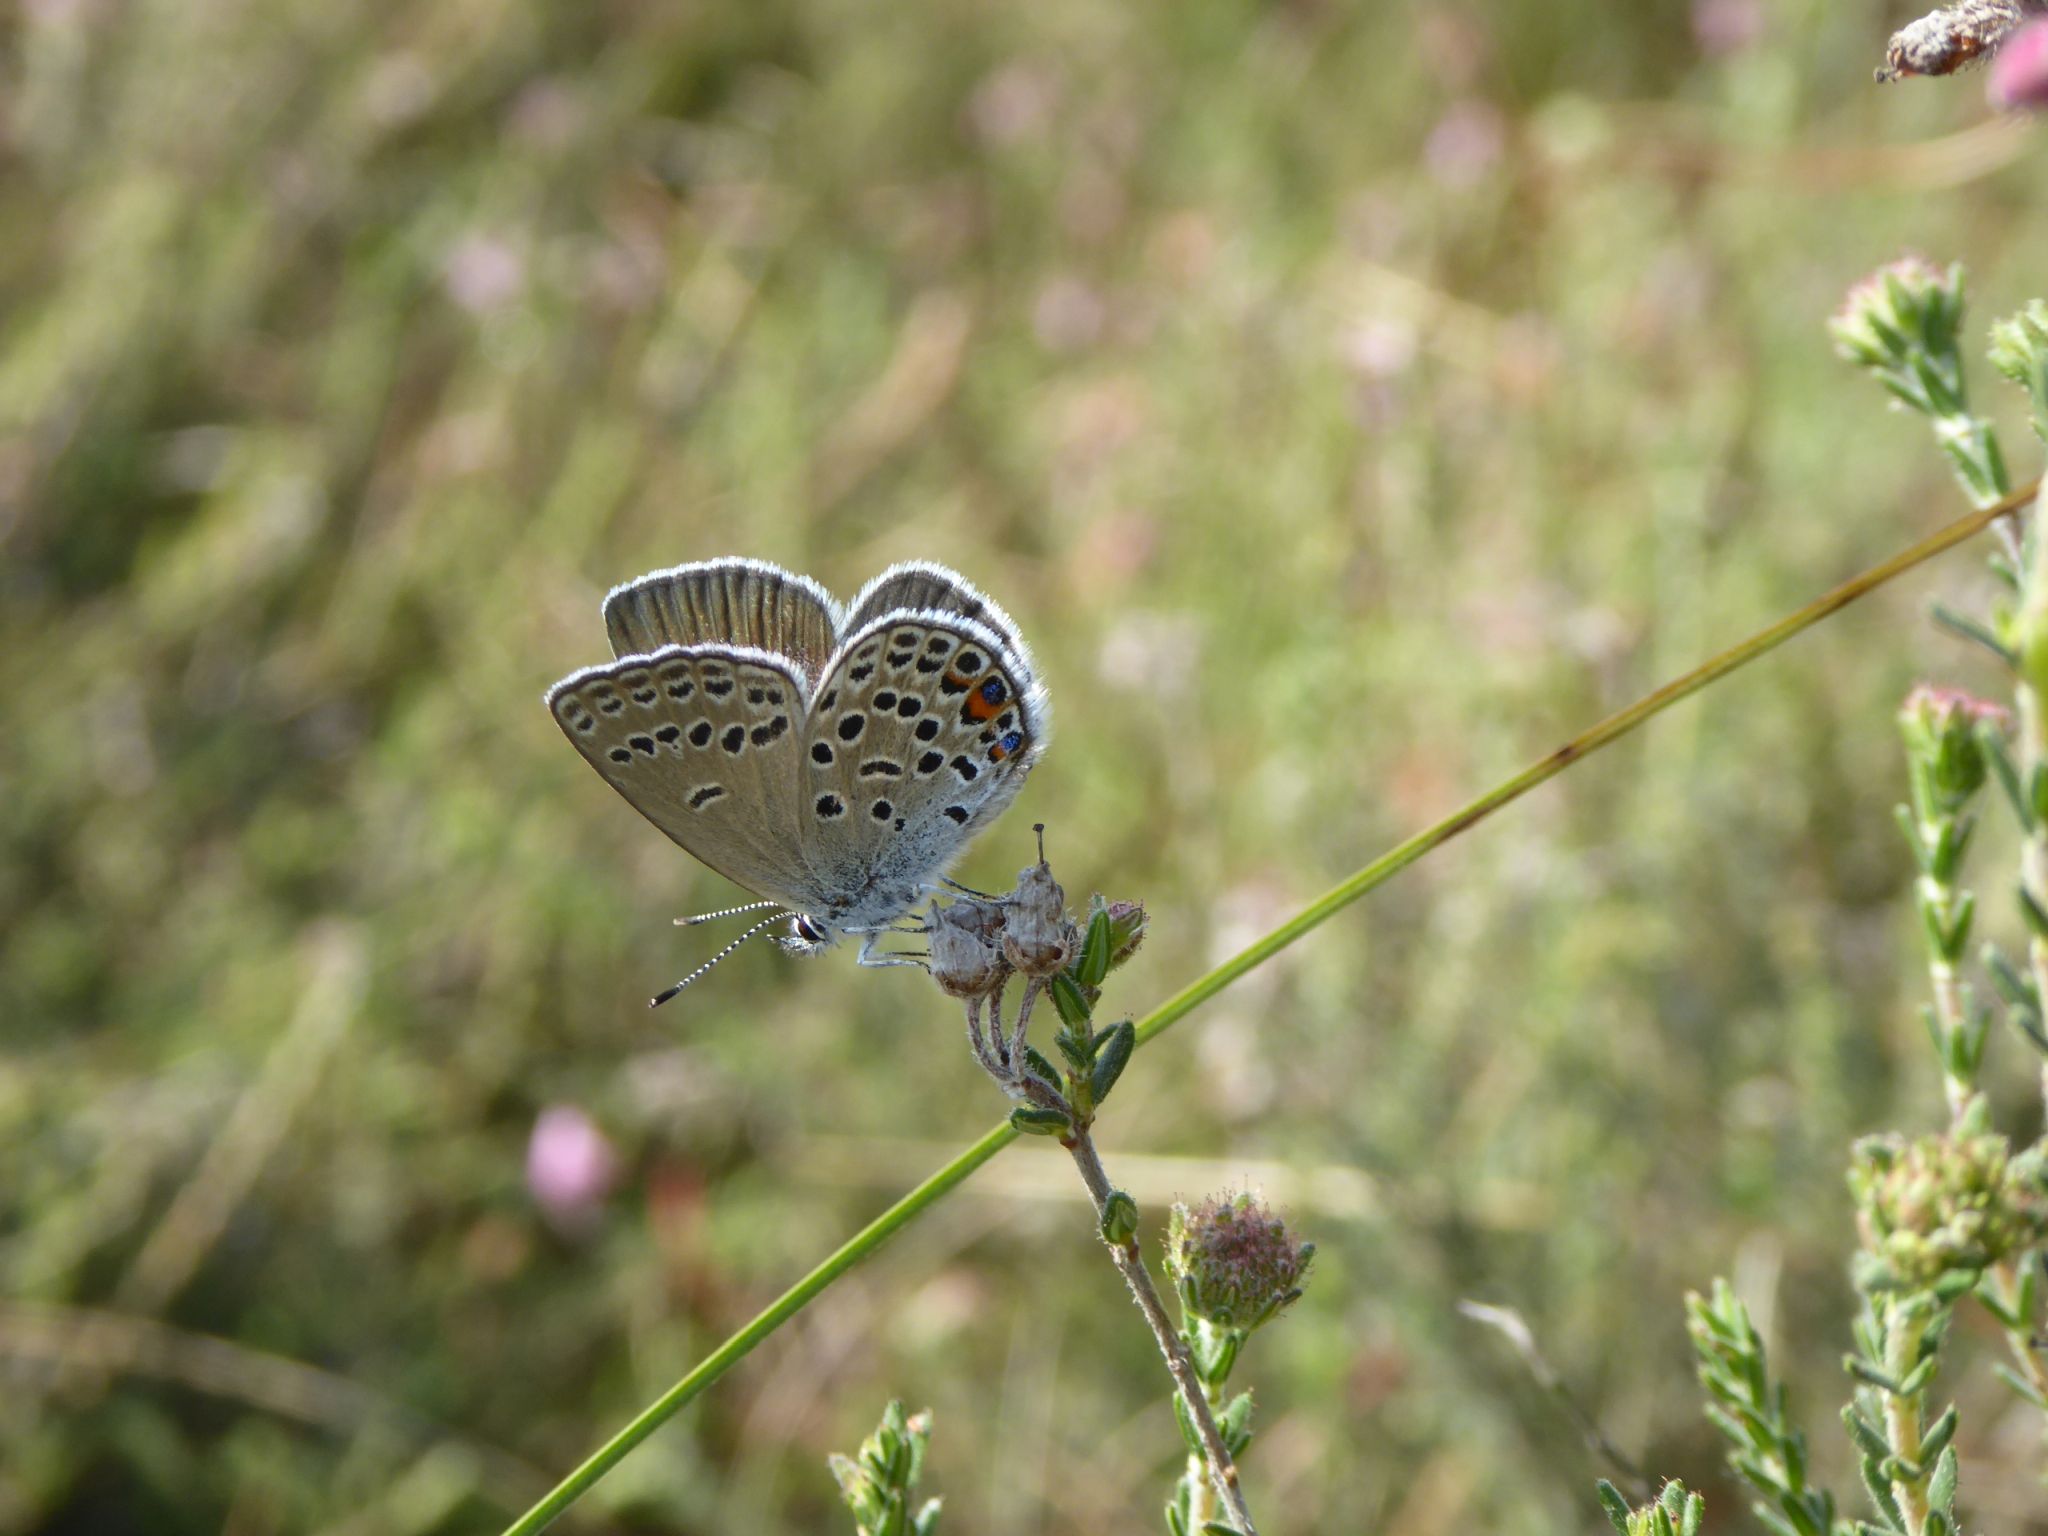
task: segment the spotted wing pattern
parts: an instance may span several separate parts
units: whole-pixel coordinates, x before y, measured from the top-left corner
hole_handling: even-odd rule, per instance
[[[822,586],[812,580],[759,561],[731,558],[678,566],[612,589],[604,602],[604,617],[615,657],[648,655],[663,647],[719,644],[753,648],[791,659],[813,680],[835,647],[840,625],[840,608]]]
[[[692,855],[735,882],[766,897],[804,910],[815,897],[816,883],[805,858],[810,812],[797,804],[800,753],[807,739],[806,698],[810,682],[787,660],[756,649],[726,645],[668,646],[577,672],[554,686],[545,697],[550,713],[581,754],[632,806]]]
[[[858,924],[887,921],[917,899],[917,885],[940,874],[977,829],[1011,802],[1046,741],[1050,713],[1025,656],[987,624],[951,613],[927,610],[888,612],[853,632],[827,667],[811,703],[801,757],[804,840],[834,919]]]
[[[863,588],[848,609],[842,633],[850,633],[863,629],[880,617],[898,611],[949,613],[974,620],[994,631],[1008,651],[1022,658],[1029,655],[1012,620],[1000,606],[951,570],[930,562],[905,562],[889,568]]]

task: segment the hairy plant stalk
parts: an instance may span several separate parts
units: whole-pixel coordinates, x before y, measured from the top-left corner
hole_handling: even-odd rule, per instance
[[[1204,1523],[1213,1520],[1215,1512],[1213,1486],[1205,1474],[1206,1468],[1203,1459],[1190,1454],[1187,1463],[1189,1481],[1193,1486],[1190,1526],[1193,1530],[1200,1531]],[[1220,1387],[1204,1379],[1202,1391],[1212,1419],[1222,1410]]]
[[[1943,1040],[1953,1040],[1971,1028],[1961,982],[1954,964],[1937,950],[1928,949],[1928,968],[1935,1015]],[[1954,923],[1962,895],[1955,884],[1924,874],[1920,877],[1921,897],[1936,912],[1944,925]],[[1952,1123],[1960,1121],[1976,1093],[1975,1083],[1957,1074],[1944,1051],[1943,1085]]]
[[[1922,1459],[1922,1395],[1884,1391],[1883,1402],[1887,1442],[1894,1456],[1907,1466],[1919,1467]],[[1886,1323],[1885,1367],[1895,1381],[1905,1380],[1918,1365],[1919,1347],[1929,1321],[1918,1308],[1894,1308]],[[1909,1536],[1922,1536],[1929,1513],[1926,1468],[1917,1480],[1895,1477],[1890,1485]]]
[[[2034,1393],[2044,1412],[2048,1414],[2048,1365],[2044,1365],[2039,1337],[2030,1327],[2006,1327],[2002,1329],[2015,1362],[2015,1373]],[[2022,1293],[2021,1266],[2028,1261],[2023,1257],[2011,1257],[1994,1264],[1988,1272],[2001,1305],[2010,1315],[2017,1315]]]
[[[1198,1378],[1185,1345],[1166,1312],[1135,1238],[1120,1243],[1104,1240],[1111,1256],[1151,1329],[1204,1449],[1209,1484],[1242,1536],[1256,1536],[1256,1529],[1244,1499],[1235,1463],[1221,1437],[1207,1392]],[[1090,1135],[1084,1128],[1062,1142],[1069,1151],[1096,1208],[1098,1219],[1105,1217],[1112,1188]]]

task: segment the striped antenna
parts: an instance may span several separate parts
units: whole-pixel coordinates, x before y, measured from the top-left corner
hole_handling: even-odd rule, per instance
[[[770,909],[784,911],[789,910],[778,902],[766,900],[706,913],[673,919],[676,926],[694,926],[732,916]]]
[[[757,922],[678,982],[650,1000],[650,1008],[657,1007],[670,1000],[710,970],[760,931],[779,920],[783,913],[779,909],[776,914]]]

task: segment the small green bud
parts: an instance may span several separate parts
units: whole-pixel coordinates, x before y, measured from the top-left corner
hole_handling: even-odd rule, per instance
[[[1134,1239],[1138,1229],[1139,1213],[1135,1200],[1125,1191],[1112,1189],[1106,1201],[1100,1222],[1100,1231],[1104,1241],[1119,1247],[1127,1245]]]
[[[1281,1220],[1254,1196],[1248,1193],[1229,1197],[1213,1197],[1192,1208],[1177,1203],[1171,1212],[1165,1264],[1187,1316],[1220,1327],[1250,1332],[1298,1297],[1314,1251],[1312,1245],[1295,1245]]]
[[[1908,365],[1917,353],[1953,359],[1963,306],[1961,266],[1941,270],[1918,256],[1907,256],[1882,267],[1850,289],[1828,328],[1843,356],[1861,365],[1885,372]]]
[[[2037,434],[2048,433],[2048,304],[2037,298],[2020,312],[1991,326],[1989,358],[1995,370],[2027,391],[2034,414],[2034,427]]]
[[[1983,733],[1989,731],[2002,738],[2011,728],[2011,716],[2003,708],[1960,691],[1920,685],[1911,691],[1899,710],[1898,723],[1914,772],[1925,784],[1931,803],[1921,810],[1952,817],[1964,809],[1985,782],[1988,766]]]
[[[1133,957],[1143,943],[1148,928],[1148,918],[1142,902],[1115,901],[1107,904],[1106,911],[1109,922],[1111,951],[1107,970],[1114,971]]]

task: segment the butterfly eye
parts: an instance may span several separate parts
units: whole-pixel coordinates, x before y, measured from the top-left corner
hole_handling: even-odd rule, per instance
[[[825,942],[827,936],[824,930],[807,916],[799,914],[794,918],[793,930],[797,938],[808,944],[817,944]]]

